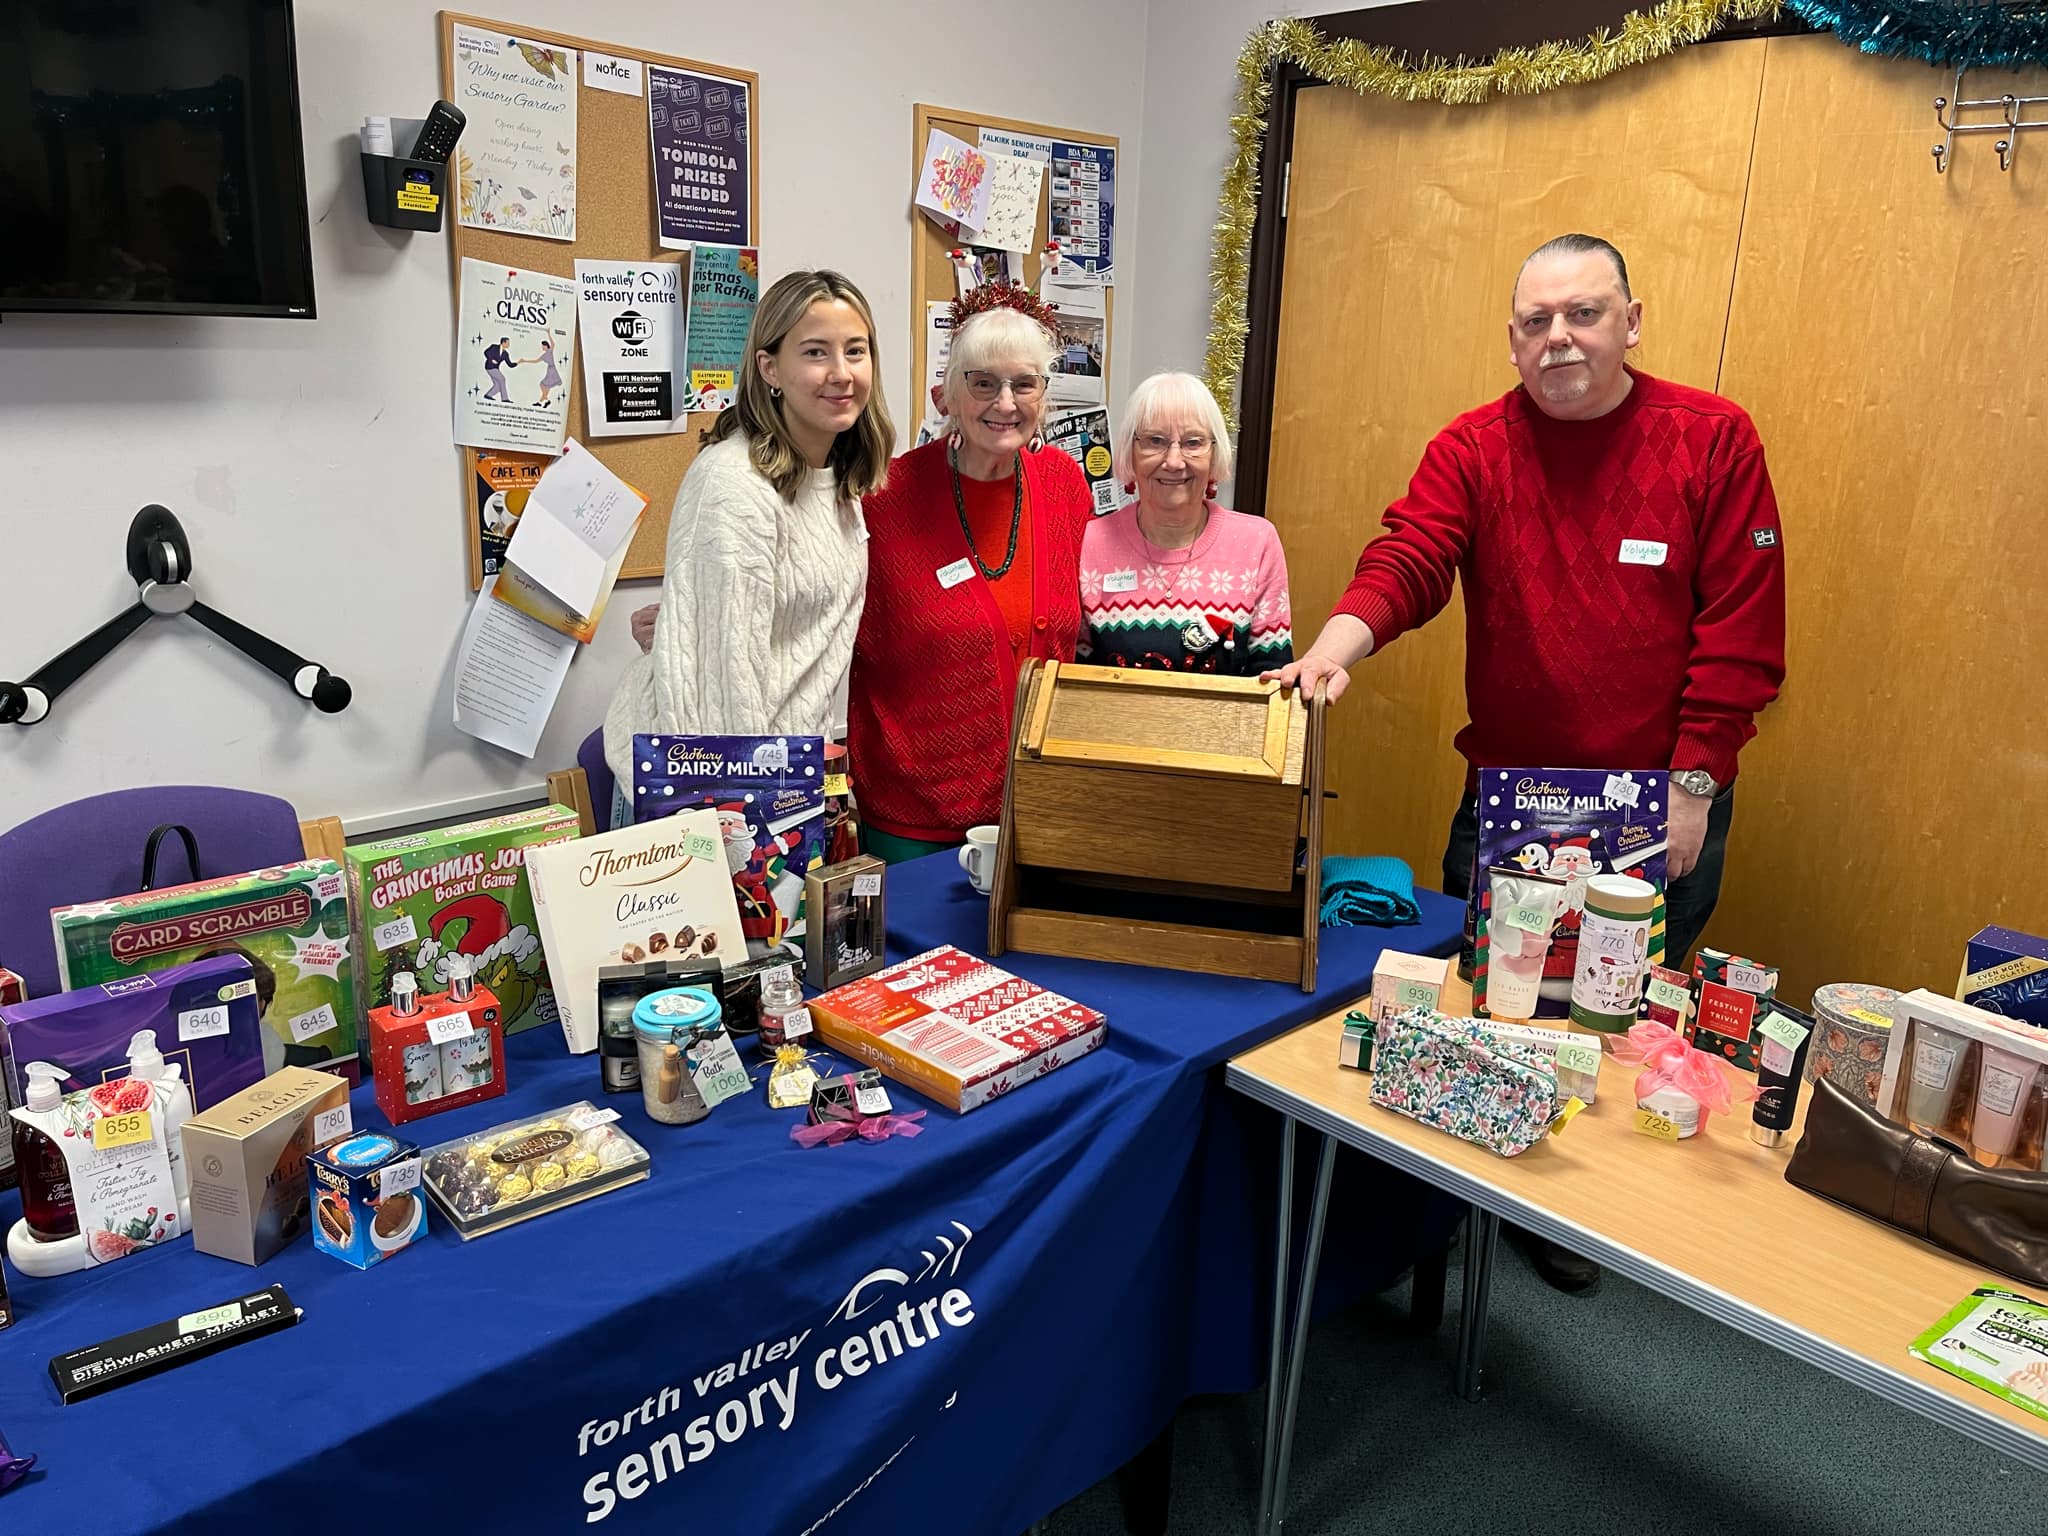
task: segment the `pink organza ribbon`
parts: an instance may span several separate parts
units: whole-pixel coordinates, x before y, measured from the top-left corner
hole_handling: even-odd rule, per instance
[[[799,1125],[792,1128],[791,1138],[801,1146],[834,1145],[856,1138],[877,1143],[895,1135],[913,1137],[921,1134],[922,1128],[917,1122],[924,1118],[926,1111],[914,1110],[901,1115],[891,1114],[865,1117],[857,1121],[833,1121],[824,1123]]]
[[[1646,1067],[1634,1083],[1637,1102],[1661,1089],[1671,1088],[1693,1099],[1700,1107],[1702,1131],[1712,1112],[1729,1113],[1735,1103],[1754,1101],[1760,1092],[1753,1084],[1735,1090],[1717,1058],[1693,1047],[1667,1025],[1646,1021],[1633,1025],[1624,1037],[1613,1042],[1613,1054],[1620,1063]]]

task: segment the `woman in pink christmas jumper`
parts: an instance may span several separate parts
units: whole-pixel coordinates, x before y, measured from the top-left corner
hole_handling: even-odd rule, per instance
[[[1152,375],[1137,386],[1125,406],[1115,438],[1115,472],[1137,499],[1086,528],[1080,574],[1084,628],[1075,659],[1100,665],[1254,677],[1293,659],[1286,561],[1277,533],[1267,520],[1221,507],[1215,500],[1219,481],[1229,479],[1234,459],[1226,425],[1209,389],[1191,374],[1170,372]]]

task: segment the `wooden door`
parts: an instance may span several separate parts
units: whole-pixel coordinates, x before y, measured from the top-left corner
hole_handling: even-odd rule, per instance
[[[1648,371],[1705,388],[1714,386],[1728,308],[1766,44],[1753,40],[1707,44],[1588,87],[1466,108],[1395,102],[1329,86],[1302,92],[1295,125],[1266,512],[1283,536],[1291,582],[1298,650],[1307,648],[1390,502],[1403,491],[1429,437],[1450,420],[1515,385],[1506,331],[1513,280],[1527,252],[1551,236],[1577,229],[1610,237],[1628,258],[1634,294],[1644,300],[1644,340],[1635,360]],[[1462,604],[1456,596],[1443,616],[1355,669],[1352,690],[1330,714],[1329,775],[1341,798],[1330,809],[1327,850],[1398,853],[1433,887],[1464,769],[1450,742],[1465,722]]]
[[[1835,979],[1952,989],[1967,936],[1988,922],[2048,933],[2048,625],[2048,273],[2048,133],[2022,134],[2010,172],[2000,172],[1991,134],[1960,138],[1948,174],[1933,171],[1934,95],[1951,93],[1953,76],[1912,63],[1863,57],[1825,36],[1771,40],[1721,388],[1755,416],[1783,510],[1789,589],[1788,684],[1746,752],[1722,906],[1710,934],[1783,964],[1793,996]],[[2048,94],[2048,70],[1970,73],[1968,95]]]

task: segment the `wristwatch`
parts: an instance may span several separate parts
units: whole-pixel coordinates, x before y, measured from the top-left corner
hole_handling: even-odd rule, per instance
[[[1673,785],[1689,794],[1712,799],[1718,792],[1720,787],[1707,771],[1699,769],[1672,772],[1669,779]]]

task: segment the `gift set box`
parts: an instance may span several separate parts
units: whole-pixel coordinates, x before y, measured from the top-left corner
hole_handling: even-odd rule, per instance
[[[965,1112],[1095,1050],[1106,1037],[1106,1021],[1099,1011],[1047,990],[948,945],[926,952],[813,999],[809,1007],[819,1035],[828,1045],[862,1060],[957,1111]]]
[[[1399,1012],[1416,1007],[1436,1009],[1450,977],[1451,961],[1446,958],[1423,957],[1388,950],[1382,952],[1375,965],[1368,1014],[1375,1025]]]
[[[466,998],[446,991],[419,998],[409,1014],[390,1006],[371,1011],[369,1030],[374,1090],[379,1108],[394,1125],[503,1095],[506,1090],[502,1009],[488,988],[474,987]]]
[[[187,1120],[182,1128],[184,1160],[190,1180],[193,1241],[198,1251],[252,1265],[265,1262],[308,1229],[309,1210],[306,1156],[315,1145],[350,1130],[347,1082],[330,1073],[287,1067]]]
[[[341,1070],[353,1083],[358,1075],[357,1017],[345,883],[339,863],[317,859],[52,910],[51,920],[62,985],[70,989],[99,984],[221,954],[239,954],[248,962],[256,981],[265,1072],[287,1065]]]
[[[581,831],[578,815],[566,806],[552,806],[350,847],[345,855],[354,922],[354,955],[360,1022],[366,1027],[369,1010],[389,1005],[392,975],[413,972],[423,992],[445,991],[451,958],[466,957],[477,982],[497,997],[504,1033],[511,1034],[557,1019],[557,1006],[524,866],[531,850],[574,841]]]
[[[14,1104],[23,1102],[22,1070],[29,1062],[46,1061],[66,1067],[74,1078],[88,1086],[128,1075],[128,1047],[137,1032],[153,1029],[166,1062],[181,1064],[196,1109],[205,1109],[259,1082],[264,1077],[264,1051],[256,982],[248,960],[237,954],[225,954],[145,974],[0,1007],[0,1055],[4,1055]]]
[[[1900,997],[1892,1006],[1893,1021],[1877,1111],[1922,1136],[1966,1147],[1977,1161],[1988,1166],[2041,1168],[2048,1115],[2048,1031],[1922,989]]]
[[[665,958],[714,958],[734,964],[747,956],[733,885],[727,874],[716,813],[701,809],[567,843],[530,849],[526,867],[538,925],[556,986],[555,999],[570,1052],[587,1053],[598,1044],[597,973],[601,967]]]

